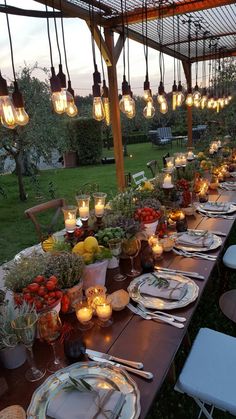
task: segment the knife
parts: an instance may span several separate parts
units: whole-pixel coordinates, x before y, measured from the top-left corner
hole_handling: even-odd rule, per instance
[[[193,278],[201,280],[205,280],[205,277],[196,272],[185,271],[176,269],[166,268],[155,266],[155,270],[156,270],[161,273],[161,272],[166,273],[173,273],[182,274],[184,276],[189,276]]]
[[[107,363],[116,367],[125,369],[125,370],[140,376],[148,380],[149,380],[153,379],[153,375],[151,372],[143,371],[123,365],[120,364],[115,362],[94,356],[88,354],[89,358],[94,361],[102,363]]]
[[[89,357],[91,356],[95,356],[109,361],[113,361],[130,366],[130,367],[138,369],[143,369],[143,364],[140,362],[129,361],[129,360],[119,358],[112,355],[111,355],[97,351],[86,349],[86,353]]]

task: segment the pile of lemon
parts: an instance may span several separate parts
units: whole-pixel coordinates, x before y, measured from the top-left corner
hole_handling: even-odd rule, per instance
[[[89,236],[83,241],[79,242],[73,247],[72,252],[77,254],[83,257],[85,263],[88,264],[92,263],[96,259],[96,255],[101,252],[102,246],[99,246],[97,239],[95,237]]]

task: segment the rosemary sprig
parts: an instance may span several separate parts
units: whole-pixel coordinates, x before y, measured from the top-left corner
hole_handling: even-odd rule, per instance
[[[71,391],[76,390],[80,392],[87,392],[94,391],[93,387],[82,378],[78,380],[70,376],[69,377],[70,384],[63,389],[66,391]]]

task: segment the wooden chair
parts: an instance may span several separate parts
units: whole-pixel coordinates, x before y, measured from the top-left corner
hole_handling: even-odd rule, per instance
[[[62,208],[65,204],[65,200],[61,198],[57,199],[55,199],[35,206],[26,210],[25,211],[25,215],[29,218],[30,218],[34,225],[37,233],[40,240],[41,241],[43,240],[55,231],[56,224]],[[50,223],[46,225],[40,223],[38,219],[36,218],[36,214],[37,214],[48,211],[50,210],[55,210],[52,218]]]
[[[147,164],[147,166],[150,170],[153,178],[155,177],[158,171],[158,165],[157,160],[151,160],[153,161],[149,161]]]
[[[125,174],[125,187],[127,188],[131,186],[132,180],[131,173],[129,172]]]
[[[163,165],[165,168],[167,164],[166,159],[170,157],[170,153],[169,152],[163,156],[162,158],[163,164]]]
[[[146,178],[144,171],[141,171],[133,175],[132,176],[134,182],[137,186],[141,184],[143,182],[147,180],[147,176]]]
[[[152,146],[164,146],[171,143],[171,140],[166,138],[161,138],[157,130],[150,130],[148,133],[148,137],[152,144]]]

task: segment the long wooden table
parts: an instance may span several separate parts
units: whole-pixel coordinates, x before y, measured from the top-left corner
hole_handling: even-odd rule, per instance
[[[192,317],[197,307],[202,294],[214,267],[217,262],[180,257],[170,251],[161,262],[162,266],[198,272],[206,277],[206,281],[195,280],[199,287],[199,296],[195,302],[186,307],[173,312],[187,318],[184,329],[178,329],[163,323],[145,320],[133,314],[127,309],[120,312],[113,312],[114,323],[111,327],[102,329],[97,326],[83,334],[84,341],[89,348],[116,355],[120,357],[143,362],[145,370],[151,371],[154,375],[153,381],[147,381],[134,375],[131,377],[136,381],[141,393],[141,419],[146,416],[166,376],[185,335]],[[13,371],[2,369],[0,375],[5,376],[9,389],[2,397],[0,401],[0,409],[12,404],[21,404],[26,410],[33,392],[43,381],[35,383],[28,383],[24,377],[24,372],[27,367],[27,364]],[[188,218],[188,228],[215,230],[225,233],[227,237],[222,237],[222,247],[210,253],[220,256],[227,238],[232,228],[234,220],[207,218],[197,214]],[[45,365],[51,355],[49,346],[37,341],[34,347],[35,357],[39,364]],[[126,289],[129,284],[130,280],[118,283],[112,280],[112,274],[108,274],[106,285],[109,292],[122,288]],[[210,200],[233,201],[236,196],[235,192],[224,191],[219,193],[211,193]],[[75,315],[67,315],[67,321],[75,322]],[[60,348],[62,356],[64,351]]]

